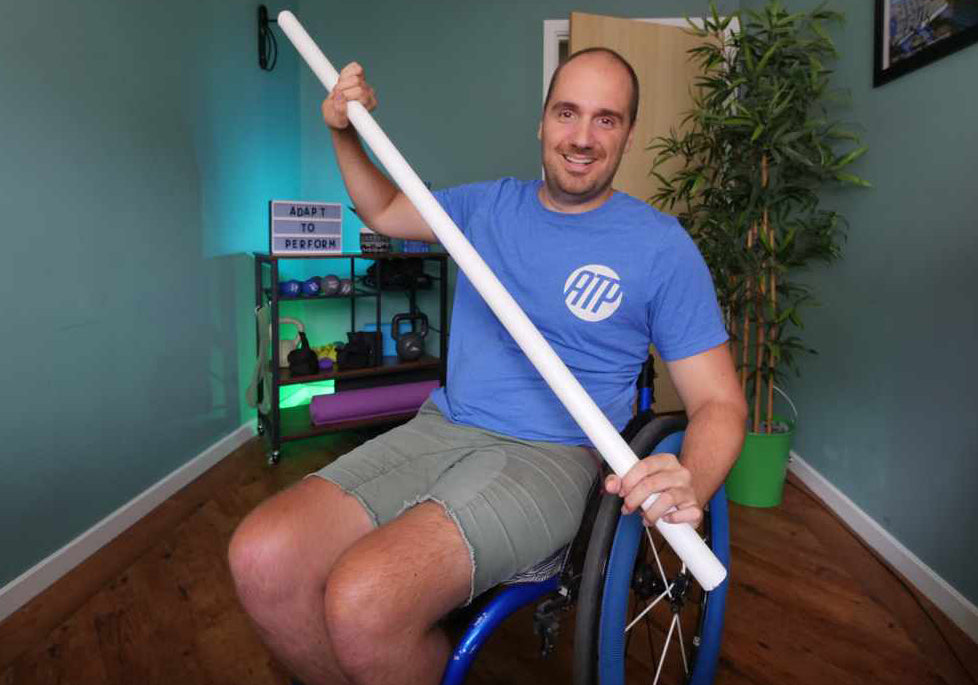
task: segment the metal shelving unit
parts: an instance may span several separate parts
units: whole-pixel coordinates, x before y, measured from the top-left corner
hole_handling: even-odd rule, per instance
[[[331,432],[405,420],[413,416],[413,412],[376,418],[342,422],[319,426],[311,424],[307,410],[280,409],[280,388],[285,385],[331,380],[337,381],[337,393],[344,388],[391,384],[421,377],[436,378],[444,386],[446,376],[447,336],[444,329],[447,319],[448,254],[443,253],[393,253],[316,255],[300,256],[255,253],[255,307],[269,304],[271,321],[271,409],[267,415],[258,410],[258,432],[269,440],[269,463],[278,463],[282,443],[293,440],[299,440]],[[377,331],[381,331],[382,303],[385,293],[402,292],[407,294],[411,311],[417,310],[417,290],[394,291],[358,285],[355,276],[356,260],[371,260],[377,263],[377,282],[382,283],[383,266],[392,260],[409,258],[421,259],[425,265],[425,271],[437,285],[439,292],[439,327],[428,327],[439,334],[439,353],[437,357],[427,355],[416,361],[402,363],[395,357],[382,357],[376,366],[349,370],[335,369],[315,375],[293,377],[288,369],[279,367],[279,307],[282,302],[295,301],[331,303],[347,303],[350,315],[350,331],[357,331],[357,300],[371,298],[375,299],[375,322]],[[283,297],[279,295],[279,261],[305,259],[328,260],[348,260],[349,276],[354,285],[349,295],[298,297]],[[437,275],[429,272],[429,264],[437,268]]]

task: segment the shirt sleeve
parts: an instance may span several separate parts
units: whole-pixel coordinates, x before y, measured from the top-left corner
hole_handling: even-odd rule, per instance
[[[648,315],[651,339],[663,361],[677,361],[704,352],[727,341],[729,337],[724,324],[709,270],[695,244],[683,228],[676,222],[654,267],[653,288]]]
[[[478,206],[483,202],[490,187],[491,183],[474,183],[438,190],[433,192],[434,197],[466,237],[471,238],[469,231],[470,218]]]

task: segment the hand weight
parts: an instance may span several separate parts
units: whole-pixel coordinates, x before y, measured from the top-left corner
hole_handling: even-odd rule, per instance
[[[426,314],[418,312],[413,314],[398,314],[394,316],[391,326],[391,333],[396,342],[397,357],[402,361],[414,361],[420,358],[425,353],[424,340],[428,332],[428,320]],[[399,325],[404,321],[410,321],[412,326],[412,332],[401,334]],[[420,330],[416,330],[415,324],[420,324]]]
[[[320,294],[321,290],[321,279],[318,277],[311,277],[302,283],[302,294],[306,296],[315,296]]]
[[[296,297],[302,292],[302,283],[297,280],[288,280],[279,283],[279,292],[280,296],[289,297]]]
[[[337,295],[340,289],[340,280],[337,276],[330,274],[321,278],[321,284],[322,294],[326,296],[333,296]]]

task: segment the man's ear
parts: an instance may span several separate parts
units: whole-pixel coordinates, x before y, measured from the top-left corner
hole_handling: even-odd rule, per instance
[[[633,140],[635,129],[633,124],[630,128],[629,132],[627,136],[626,141],[623,152],[629,152]]]

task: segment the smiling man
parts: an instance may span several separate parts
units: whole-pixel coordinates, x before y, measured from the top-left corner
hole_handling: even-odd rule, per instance
[[[545,185],[540,190],[540,200],[548,208],[559,212],[578,213],[597,208],[612,196],[611,185],[622,156],[630,146],[638,104],[638,81],[630,65],[610,51],[596,49],[580,52],[560,67],[551,81],[538,134],[542,145]]]
[[[451,648],[438,622],[454,608],[558,552],[575,535],[598,466],[587,439],[466,278],[459,273],[454,303],[447,384],[433,393],[415,419],[363,445],[258,507],[238,528],[230,545],[230,563],[241,601],[275,654],[307,683],[438,683]],[[682,455],[653,455],[641,460],[623,479],[608,477],[605,488],[622,496],[625,510],[634,510],[653,492],[662,493],[645,520],[699,523],[704,506],[736,458],[743,438],[746,410],[726,344],[726,335],[708,271],[691,240],[675,220],[612,188],[613,175],[632,140],[639,86],[632,68],[617,53],[599,48],[574,54],[554,75],[539,127],[545,181],[521,181],[510,178],[438,191],[438,200],[605,414],[621,430],[630,417],[637,375],[653,342],[665,361],[690,419]],[[371,110],[377,102],[358,65],[348,64],[323,108],[344,181],[362,219],[374,230],[390,236],[435,241],[435,237],[411,203],[370,161],[346,117],[346,103],[355,99]]]

